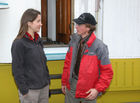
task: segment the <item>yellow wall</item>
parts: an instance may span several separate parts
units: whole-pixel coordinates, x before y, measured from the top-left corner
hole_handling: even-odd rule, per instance
[[[140,102],[140,58],[138,59],[111,59],[112,66],[114,71],[114,76],[111,85],[109,89],[107,89],[107,92],[102,95],[102,96],[97,99],[98,103],[115,103],[134,102]],[[11,71],[11,64],[0,64],[0,103],[19,103],[17,89],[12,76]],[[50,74],[61,74],[64,62],[65,61],[49,61],[48,64]],[[64,103],[64,98],[63,94],[58,94],[56,95],[52,95],[50,99],[50,103]],[[61,80],[59,79],[53,79],[52,81],[51,79],[51,84],[50,89],[60,89],[61,87]]]

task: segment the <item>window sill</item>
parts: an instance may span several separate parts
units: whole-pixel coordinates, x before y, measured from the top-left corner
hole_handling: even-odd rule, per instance
[[[9,7],[8,3],[0,3],[0,9],[8,9]]]
[[[52,61],[61,60],[65,60],[65,58],[68,48],[68,46],[62,47],[63,46],[59,47],[50,47],[44,48],[44,51],[48,61]]]

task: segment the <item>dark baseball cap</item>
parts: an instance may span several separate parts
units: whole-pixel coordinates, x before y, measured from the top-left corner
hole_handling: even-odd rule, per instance
[[[72,20],[77,24],[87,24],[96,25],[97,23],[93,15],[89,13],[85,13],[81,14],[78,18]]]

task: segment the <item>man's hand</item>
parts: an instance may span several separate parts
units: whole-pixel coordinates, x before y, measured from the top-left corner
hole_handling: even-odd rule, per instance
[[[62,86],[62,91],[65,95],[66,91],[66,86]]]
[[[89,100],[94,100],[97,96],[98,95],[98,91],[95,89],[91,89],[87,92],[85,93],[90,94],[85,98]]]

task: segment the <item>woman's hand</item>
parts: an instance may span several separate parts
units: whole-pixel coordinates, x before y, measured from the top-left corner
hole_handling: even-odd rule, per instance
[[[23,98],[24,98],[28,95],[26,93],[24,96],[23,94]]]

